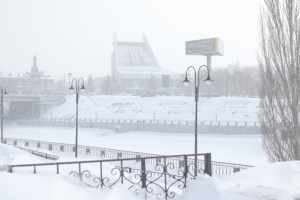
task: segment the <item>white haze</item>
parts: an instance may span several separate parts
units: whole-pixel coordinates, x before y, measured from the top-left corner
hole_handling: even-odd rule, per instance
[[[225,67],[230,64],[234,64],[238,59],[242,66],[250,66],[257,65],[255,50],[258,45],[258,17],[261,0],[204,0],[200,1],[148,0],[144,1],[136,0],[91,0],[87,1],[81,0],[53,0],[49,1],[19,0],[0,0],[0,70],[5,74],[11,73],[15,76],[18,72],[23,73],[31,70],[33,54],[36,54],[39,68],[46,74],[59,78],[70,72],[75,76],[81,76],[85,78],[90,74],[94,77],[104,76],[110,73],[113,33],[117,31],[117,40],[128,41],[142,41],[142,34],[145,33],[162,68],[180,73],[184,72],[187,66],[206,64],[205,56],[186,56],[184,42],[190,40],[214,37],[219,37],[225,44],[225,56],[219,57],[215,56],[212,60],[213,67]]]

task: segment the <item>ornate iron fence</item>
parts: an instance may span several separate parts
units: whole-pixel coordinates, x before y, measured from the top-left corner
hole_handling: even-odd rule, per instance
[[[152,154],[139,152],[127,151],[106,148],[78,145],[78,154],[95,156],[99,157],[117,159],[133,159],[138,160],[144,157],[157,157],[163,155]],[[76,150],[74,144],[59,143],[40,141],[22,139],[4,138],[4,142],[5,144],[22,146],[40,148],[45,150],[54,151],[67,152],[72,153]],[[246,169],[253,167],[254,166],[238,164],[221,162],[212,161],[212,173],[215,175],[219,175],[223,176],[227,175]],[[168,157],[168,162],[173,164],[175,168],[180,168],[184,166],[184,161],[176,157]],[[204,169],[204,160],[198,158],[197,162],[198,170]],[[147,164],[156,164],[160,162],[160,158],[152,160],[150,159],[146,160]],[[193,163],[195,159],[189,158],[188,161],[189,163]]]
[[[49,166],[56,165],[56,173],[59,174],[60,168],[65,165],[74,165],[78,167],[78,170],[69,172],[69,174],[78,177],[90,187],[99,188],[110,188],[119,182],[126,185],[128,189],[138,193],[141,189],[145,189],[147,196],[151,196],[152,200],[154,195],[158,198],[169,199],[174,198],[176,194],[180,194],[186,187],[186,180],[189,178],[194,180],[196,175],[193,167],[194,163],[189,163],[189,157],[194,157],[194,154],[190,154],[186,155],[157,156],[153,157],[145,157],[137,159],[133,158],[122,159],[83,161],[67,162],[45,163],[14,165],[7,165],[8,172],[12,173],[16,168],[33,167],[33,172],[37,174],[37,168],[41,168],[43,166]],[[204,168],[197,170],[197,173],[203,174],[205,173],[211,176],[211,164],[210,160],[211,154],[207,153],[205,154],[197,154],[197,156],[204,157],[205,162],[204,164]],[[89,166],[83,164],[94,164],[98,162],[97,172],[95,173],[89,169]],[[183,160],[183,165],[177,170],[172,160]],[[135,165],[136,168],[131,167],[131,162],[136,162]],[[154,169],[152,165],[147,165],[147,163],[156,163]],[[109,169],[108,169],[107,163],[113,163]],[[120,164],[117,166],[114,164],[116,163]],[[156,161],[160,159],[160,163]]]

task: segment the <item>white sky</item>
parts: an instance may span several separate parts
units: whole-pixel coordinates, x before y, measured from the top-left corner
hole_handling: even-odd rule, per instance
[[[0,70],[5,74],[11,73],[13,74],[29,72],[32,65],[34,53],[36,54],[39,69],[43,70],[45,74],[59,78],[70,72],[79,77],[87,78],[91,73],[93,77],[105,76],[110,73],[111,54],[113,49],[113,33],[117,31],[117,41],[142,41],[142,34],[145,33],[161,67],[167,70],[183,73],[189,65],[199,66],[206,63],[205,56],[185,56],[185,41],[190,40],[218,37],[224,42],[225,55],[212,57],[212,67],[224,67],[230,64],[235,64],[238,59],[242,66],[251,66],[257,64],[256,55],[256,49],[258,45],[258,20],[259,10],[262,0],[174,0],[34,0],[0,0]]]

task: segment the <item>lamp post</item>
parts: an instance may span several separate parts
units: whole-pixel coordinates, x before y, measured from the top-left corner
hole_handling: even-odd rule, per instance
[[[204,80],[208,86],[209,84],[210,86],[211,81],[209,73],[209,69],[206,65],[202,65],[198,68],[198,72],[193,66],[188,67],[186,71],[186,76],[184,81],[183,82],[185,86],[189,86],[188,85],[190,82],[189,78],[190,79],[192,79],[194,81],[195,85],[194,84],[195,88],[195,151],[194,170],[195,178],[197,175],[197,121],[197,104],[199,100],[199,92],[200,80],[204,78],[205,77],[200,77],[200,69],[201,71],[202,67],[205,67],[207,71],[207,76],[205,80]],[[190,70],[191,68],[194,73],[194,79],[193,79],[187,76],[191,72]]]
[[[6,87],[5,86],[1,86],[0,85],[1,89],[1,143],[3,143],[3,108],[4,110],[3,102],[3,87],[4,87],[5,92],[4,93],[5,94],[7,94],[6,89]]]
[[[79,94],[79,90],[80,88],[84,93],[85,88],[84,86],[84,82],[82,78],[79,78],[78,80],[75,78],[73,78],[71,84],[70,90],[72,91],[75,90],[76,94],[76,130],[75,147],[75,158],[77,158],[77,154],[78,140],[78,104]],[[82,84],[82,85],[79,89],[80,84],[81,82]]]

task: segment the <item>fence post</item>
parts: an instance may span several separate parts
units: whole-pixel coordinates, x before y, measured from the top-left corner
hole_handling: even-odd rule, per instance
[[[142,188],[146,188],[146,171],[145,158],[141,158],[141,174],[142,184]]]
[[[81,163],[77,163],[79,164],[79,175],[81,178],[82,180],[81,171]]]
[[[211,163],[211,153],[206,153],[204,157],[204,161],[205,161],[204,165],[205,165],[204,173],[209,174],[207,175],[212,176]]]
[[[103,188],[103,184],[102,171],[102,162],[100,162],[100,178],[101,188]]]
[[[165,199],[167,200],[168,196],[166,195],[168,195],[168,191],[167,186],[168,188],[167,183],[167,168],[166,157],[164,157],[164,169],[163,167],[164,171],[164,185],[165,185],[164,189],[165,195]]]
[[[184,188],[186,188],[186,181],[188,173],[188,162],[186,154],[184,157],[184,175],[185,179],[184,184]]]
[[[124,174],[123,167],[123,162],[121,159],[121,167],[120,172],[121,182],[123,185],[123,178]]]

